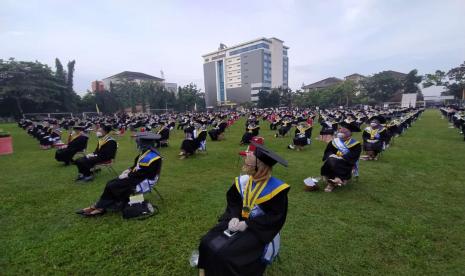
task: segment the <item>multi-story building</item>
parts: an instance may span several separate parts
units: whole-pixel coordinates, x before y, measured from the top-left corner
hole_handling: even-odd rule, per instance
[[[217,51],[203,55],[204,63],[205,100],[207,107],[222,105],[226,103],[236,103],[253,102],[258,101],[258,94],[260,90],[270,90],[277,87],[288,88],[288,51],[289,47],[285,46],[283,41],[276,38],[261,38],[236,45],[231,47],[221,44]]]
[[[124,81],[135,82],[140,84],[141,82],[148,81],[162,83],[164,82],[164,79],[153,76],[143,73],[137,72],[125,71],[118,74],[102,79],[102,83],[103,82],[106,89],[110,89],[110,83],[114,83],[113,84]]]

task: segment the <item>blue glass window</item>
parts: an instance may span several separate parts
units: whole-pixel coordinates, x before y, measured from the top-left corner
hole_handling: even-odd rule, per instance
[[[265,43],[261,43],[254,45],[238,49],[230,52],[230,55],[234,55],[239,54],[241,53],[250,51],[263,48],[268,49],[269,49],[269,45]]]
[[[218,73],[219,91],[220,101],[225,101],[225,95],[224,78],[223,61],[221,60],[222,61],[218,61]]]

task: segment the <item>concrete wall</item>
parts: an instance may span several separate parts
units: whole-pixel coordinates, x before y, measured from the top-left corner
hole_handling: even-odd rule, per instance
[[[216,72],[216,66],[215,62],[204,63],[204,74],[205,96],[206,107],[212,106],[216,106],[217,104],[217,93]]]
[[[283,42],[277,39],[273,38],[271,39],[272,43],[270,48],[271,52],[271,56],[272,62],[271,64],[272,68],[272,87],[275,88],[279,87],[283,85]]]

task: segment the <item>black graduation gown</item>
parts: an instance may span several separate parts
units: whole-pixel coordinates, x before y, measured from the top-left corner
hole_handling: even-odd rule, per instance
[[[343,180],[347,180],[351,178],[352,170],[356,163],[359,159],[362,149],[360,143],[358,143],[350,148],[349,149],[349,153],[343,156],[343,159],[331,158],[329,156],[338,152],[338,150],[331,141],[330,143],[328,143],[324,153],[323,158],[324,163],[321,169],[321,175],[331,179],[338,177]]]
[[[296,127],[295,133],[295,137],[293,140],[294,145],[303,146],[308,145],[308,139],[312,138],[311,137],[312,131],[312,127],[308,127],[303,133],[297,128]]]
[[[251,139],[255,136],[257,136],[259,135],[259,131],[260,127],[258,126],[257,126],[253,128],[247,128],[246,132],[244,134],[241,139],[241,143],[244,144],[250,144]]]
[[[77,152],[85,150],[87,147],[88,137],[84,135],[79,135],[79,136],[70,141],[65,149],[58,149],[55,154],[55,159],[62,162],[69,163]]]
[[[212,248],[212,244],[217,237],[224,236],[224,230],[228,229],[228,224],[231,218],[241,218],[242,204],[242,198],[234,183],[227,193],[227,206],[225,212],[220,218],[217,225],[212,228],[202,239],[199,248],[199,258],[198,267],[205,269],[206,276],[217,275],[225,276],[230,275],[261,275],[265,272],[266,264],[261,259],[266,245],[278,234],[285,222],[287,213],[288,202],[287,198],[288,188],[280,192],[271,199],[258,205],[265,213],[264,215],[246,220],[248,227],[244,232],[239,232],[233,236],[228,244],[215,252]]]
[[[379,136],[378,141],[376,142],[372,142],[366,141],[372,138],[371,137],[370,133],[365,130],[363,131],[362,136],[364,142],[363,146],[365,151],[373,151],[377,153],[379,153],[384,150],[383,149],[383,145],[387,140],[387,133],[386,128],[383,128],[382,130],[378,132]]]
[[[189,155],[192,155],[195,151],[197,149],[195,140],[194,139],[194,128],[189,126],[190,127],[184,128],[185,136],[186,137],[183,141],[181,145],[181,150],[182,150]]]
[[[128,202],[129,198],[135,191],[136,186],[144,180],[147,179],[153,179],[160,174],[162,162],[162,159],[160,158],[154,161],[148,166],[139,166],[138,170],[133,170],[137,165],[140,154],[135,158],[134,165],[130,169],[131,171],[128,175],[128,177],[124,179],[115,178],[109,181],[106,185],[104,191],[96,204],[96,208],[106,208],[114,206],[123,206]],[[150,149],[154,152],[159,156],[159,153],[154,149]]]
[[[117,147],[117,143],[115,140],[111,139],[99,148],[98,145],[94,153],[97,156],[88,158],[86,157],[82,157],[76,160],[75,164],[78,168],[79,173],[85,174],[83,176],[90,176],[90,169],[94,167],[96,164],[108,161],[114,159],[116,155]]]

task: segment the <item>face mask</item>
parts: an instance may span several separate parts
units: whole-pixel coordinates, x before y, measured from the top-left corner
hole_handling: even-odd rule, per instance
[[[370,123],[370,126],[373,128],[377,126],[377,124],[375,123]]]
[[[97,131],[96,134],[96,136],[100,138],[101,137],[103,136],[103,133],[99,131]]]
[[[345,134],[343,133],[337,133],[337,138],[341,139],[345,139]]]
[[[71,135],[75,135],[77,133],[73,130],[71,133]]]

